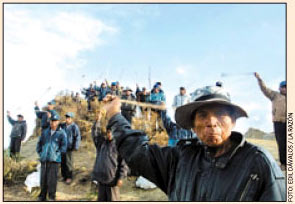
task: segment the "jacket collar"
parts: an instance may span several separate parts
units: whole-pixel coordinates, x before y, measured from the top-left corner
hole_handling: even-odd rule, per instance
[[[236,153],[238,149],[239,149],[244,146],[245,142],[245,138],[241,133],[233,131],[230,137],[230,138],[233,142],[234,146],[230,151],[216,158],[211,158],[213,157],[209,155],[211,154],[208,147],[204,145],[205,154],[205,158],[209,159],[210,160],[216,161],[215,164],[216,167],[222,169],[226,167],[226,166]]]

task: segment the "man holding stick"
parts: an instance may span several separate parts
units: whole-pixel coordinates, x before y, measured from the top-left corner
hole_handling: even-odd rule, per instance
[[[10,148],[10,157],[16,159],[16,161],[18,160],[21,147],[21,142],[25,139],[27,131],[27,125],[25,120],[23,120],[24,118],[22,114],[17,115],[18,120],[13,120],[11,116],[10,111],[7,111],[7,117],[9,122],[13,127],[10,136],[11,140],[9,150]]]
[[[212,87],[205,87],[195,92],[190,103],[176,109],[176,123],[181,127],[187,129],[192,129],[199,138],[180,141],[176,147],[160,147],[157,145],[149,145],[147,137],[144,132],[131,129],[130,125],[120,113],[120,100],[115,97],[105,99],[106,103],[105,107],[109,123],[108,125],[111,129],[119,152],[130,168],[136,170],[143,176],[158,186],[161,190],[167,194],[170,201],[284,201],[286,198],[285,179],[280,169],[270,154],[265,150],[247,142],[242,134],[232,131],[238,118],[243,117],[247,117],[247,113],[239,106],[234,104],[230,101],[229,94],[221,87],[214,86]]]
[[[286,91],[287,93],[286,86],[286,81],[282,81],[279,86],[279,92],[272,90],[265,85],[259,74],[255,72],[254,74],[258,81],[259,86],[261,90],[266,97],[271,100],[272,104],[272,118],[274,126],[275,137],[278,145],[280,162],[281,164],[281,169],[284,170],[286,169]]]

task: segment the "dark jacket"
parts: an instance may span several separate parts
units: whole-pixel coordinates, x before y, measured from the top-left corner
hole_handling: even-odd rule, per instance
[[[66,134],[64,130],[60,128],[59,127],[51,137],[51,131],[50,127],[45,130],[44,130],[39,138],[37,145],[36,150],[40,157],[40,161],[43,162],[56,162],[60,163],[61,161],[61,155],[62,153],[66,153],[67,149],[67,141]]]
[[[89,100],[93,100],[96,95],[96,92],[94,88],[92,87],[88,87],[90,88],[86,89],[86,99]]]
[[[12,119],[10,116],[7,116],[9,123],[13,126],[10,136],[12,138],[21,138],[19,139],[24,140],[26,136],[27,130],[27,125],[25,120],[24,122],[24,120],[20,122]]]
[[[148,94],[144,95],[142,91],[141,92],[139,88],[137,88],[136,93],[136,100],[140,102],[145,102],[146,103],[150,102],[150,94]]]
[[[37,105],[34,109],[35,109],[35,111],[37,118],[41,119],[41,125],[42,129],[45,129],[49,127],[50,125],[50,121],[47,114],[47,111],[40,111],[40,109]],[[53,117],[53,115],[55,115],[59,114],[54,110],[49,110],[49,111]]]
[[[92,174],[92,178],[100,183],[111,187],[116,186],[117,182],[119,179],[123,179],[127,174],[128,168],[125,162],[122,158],[118,153],[116,145],[115,140],[110,140],[112,141],[107,140],[102,137],[100,137],[99,139],[98,137],[97,152],[96,159],[94,167]]]
[[[177,125],[176,123],[172,122],[170,117],[168,116],[166,111],[161,111],[160,113],[163,124],[168,134],[169,138],[180,140],[181,139],[187,139],[191,138],[196,137],[195,133],[194,133],[190,130],[184,129]]]
[[[102,133],[101,125],[100,121],[95,121],[93,124],[92,128],[91,129],[91,134],[93,141],[94,144],[97,150],[101,149],[100,148],[99,145],[101,145],[103,141],[100,140],[104,140],[104,137]]]
[[[109,123],[118,148],[120,153],[132,170],[138,171],[141,175],[157,185],[161,190],[167,194],[170,201],[274,201],[284,201],[286,198],[285,179],[279,167],[271,155],[263,149],[245,141],[245,139],[240,133],[232,132],[230,139],[236,144],[232,150],[222,156],[215,158],[209,155],[211,150],[197,139],[183,140],[175,147],[160,147],[157,145],[148,145],[148,137],[141,131],[132,130],[129,124],[120,114],[117,114],[110,119]]]
[[[67,127],[66,123],[62,123],[61,126],[62,129],[66,132],[67,138],[67,151],[78,150],[80,145],[81,140],[81,136],[79,128],[77,124],[73,122],[68,126]]]

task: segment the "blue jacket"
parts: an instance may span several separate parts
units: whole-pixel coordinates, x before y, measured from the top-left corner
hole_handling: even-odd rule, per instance
[[[62,153],[66,153],[67,147],[67,140],[65,131],[60,128],[57,129],[55,133],[51,136],[51,128],[46,128],[48,129],[44,130],[39,138],[37,145],[36,150],[40,157],[40,161],[43,162],[55,162],[60,163],[61,161],[61,155]]]
[[[81,140],[81,136],[79,128],[77,124],[73,122],[73,123],[68,126],[66,126],[66,123],[61,124],[62,129],[66,132],[67,138],[67,151],[78,150],[80,145]]]
[[[40,109],[37,105],[34,109],[35,109],[35,111],[37,118],[41,119],[41,125],[42,129],[45,129],[49,127],[50,125],[50,121],[47,115],[47,112],[45,111],[40,111]],[[58,115],[58,113],[54,110],[49,110],[49,111],[53,117],[53,115]]]
[[[21,140],[24,140],[26,136],[27,130],[27,125],[25,120],[24,122],[24,120],[20,122],[12,119],[10,116],[7,116],[9,123],[13,126],[10,136],[12,138],[21,138]]]
[[[184,129],[179,126],[175,123],[171,121],[171,119],[166,113],[166,111],[161,111],[161,118],[164,126],[168,134],[169,138],[181,140],[179,139],[188,139],[196,137],[195,133],[194,133],[190,130]]]
[[[107,87],[105,88],[100,87],[98,91],[99,92],[99,96],[98,97],[99,101],[102,101],[103,99],[106,95],[109,90]]]
[[[165,92],[161,92],[157,93],[151,93],[150,97],[150,101],[151,103],[160,105],[162,103],[160,102],[165,102],[166,100],[164,93]]]

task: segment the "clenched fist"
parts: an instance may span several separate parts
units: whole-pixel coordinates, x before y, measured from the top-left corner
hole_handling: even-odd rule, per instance
[[[121,107],[121,103],[119,98],[115,96],[109,95],[107,95],[103,100],[105,104],[104,103],[104,108],[106,111],[106,115],[109,120],[110,118],[118,113],[120,113]]]

